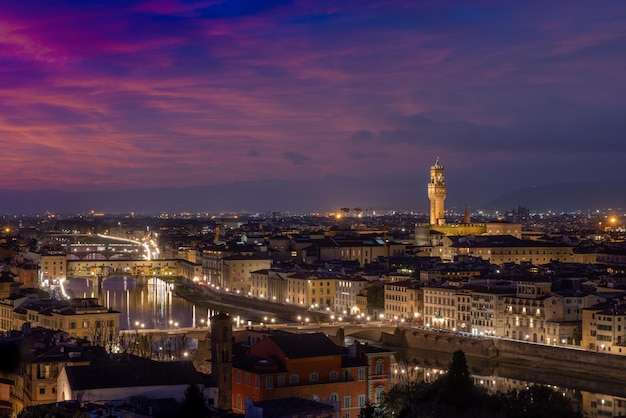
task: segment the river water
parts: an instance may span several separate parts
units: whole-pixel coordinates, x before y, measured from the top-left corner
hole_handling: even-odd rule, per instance
[[[233,318],[238,318],[245,325],[249,320],[254,320],[258,325],[259,319],[252,314],[247,314],[244,308],[225,309],[221,306],[208,301],[201,304],[194,304],[175,294],[174,285],[157,278],[137,279],[124,276],[114,276],[103,281],[101,290],[94,289],[90,280],[73,278],[66,281],[66,289],[70,295],[78,297],[90,297],[97,298],[100,304],[116,311],[120,311],[120,328],[126,330],[143,328],[148,329],[168,329],[206,326],[210,317],[220,312],[230,313]]]
[[[102,288],[99,292],[91,287],[89,281],[78,279],[67,279],[66,288],[77,297],[96,297],[103,305],[120,312],[120,328],[125,329],[147,328],[167,329],[206,326],[207,320],[219,311],[224,311],[224,306],[198,305],[190,302],[174,294],[173,285],[156,278],[135,280],[129,277],[111,277],[103,282]],[[626,385],[621,381],[609,381],[599,378],[575,376],[553,371],[537,370],[528,365],[499,365],[495,367],[487,362],[479,359],[467,359],[475,383],[491,393],[506,392],[512,389],[523,389],[534,384],[548,385],[556,389],[569,399],[588,417],[617,417],[626,415]],[[400,349],[396,347],[386,347],[395,351],[396,364],[392,368],[392,379],[397,383],[410,380],[434,380],[445,371],[451,355],[414,349]],[[242,321],[247,322],[242,316]]]

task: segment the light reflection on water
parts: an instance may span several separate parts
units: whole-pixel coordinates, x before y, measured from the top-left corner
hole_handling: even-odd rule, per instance
[[[130,277],[120,276],[107,278],[102,284],[102,288],[99,295],[89,286],[90,282],[83,279],[73,279],[65,284],[77,297],[97,297],[101,305],[120,312],[120,329],[146,328],[171,329],[179,327],[196,327],[206,326],[208,319],[217,312],[206,307],[198,306],[179,297],[174,294],[173,285],[157,278],[142,279],[136,280]]]

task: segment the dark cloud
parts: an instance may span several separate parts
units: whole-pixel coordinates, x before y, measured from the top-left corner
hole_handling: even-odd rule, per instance
[[[476,124],[466,121],[438,121],[419,115],[403,118],[398,123],[396,129],[382,130],[375,135],[376,140],[386,144],[403,143],[419,146],[434,146],[439,149],[451,152],[462,150],[479,153],[492,152],[514,152],[528,154],[538,154],[548,152],[563,154],[578,153],[603,153],[626,152],[626,143],[623,139],[626,132],[626,120],[623,116],[622,109],[605,107],[601,109],[581,108],[558,117],[556,112],[543,114],[539,117],[520,120],[509,126],[493,126]]]
[[[349,158],[353,159],[354,160],[375,159],[387,158],[390,156],[384,152],[373,152],[371,153],[359,152],[348,153]]]
[[[303,154],[294,152],[284,152],[283,157],[288,160],[289,160],[295,165],[302,165],[306,163],[311,160],[311,158]]]
[[[349,139],[353,142],[366,142],[371,140],[374,138],[374,134],[370,131],[366,130],[360,130],[351,135]]]

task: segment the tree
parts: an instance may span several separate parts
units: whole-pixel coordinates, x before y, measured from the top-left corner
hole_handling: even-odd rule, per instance
[[[448,370],[447,375],[443,377],[443,381],[438,396],[438,400],[443,403],[454,406],[460,409],[464,409],[471,404],[474,386],[470,376],[465,355],[462,350],[458,350],[453,353],[453,358]]]
[[[182,418],[207,418],[211,416],[208,408],[206,399],[200,387],[193,384],[187,387],[178,416]]]
[[[580,345],[580,341],[582,340],[582,328],[580,327],[575,327],[573,331],[571,336],[573,344],[578,345]]]
[[[361,409],[359,413],[358,418],[382,418],[382,413],[375,405],[370,402],[372,401],[367,401],[366,403]]]
[[[78,408],[79,405],[73,406],[66,406],[51,404],[31,406],[21,411],[18,417],[21,418],[88,418],[89,416],[81,412]]]
[[[375,308],[384,308],[384,286],[370,286],[367,290],[367,302],[368,310],[370,307]]]

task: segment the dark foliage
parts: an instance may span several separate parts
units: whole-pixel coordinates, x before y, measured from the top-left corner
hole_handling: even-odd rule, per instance
[[[7,372],[15,372],[21,363],[21,349],[19,344],[12,342],[9,342],[0,344],[0,370]]]
[[[543,386],[533,386],[525,390],[514,390],[505,394],[490,395],[474,386],[470,376],[464,352],[459,350],[455,352],[447,374],[433,383],[421,383],[413,382],[393,387],[386,393],[382,404],[378,406],[367,404],[361,411],[359,418],[384,418],[388,417],[409,418],[434,418],[438,417],[475,418],[581,418],[581,412],[575,411],[570,401],[560,393]]]
[[[180,412],[178,416],[182,418],[206,418],[210,417],[209,409],[207,405],[206,399],[200,388],[196,385],[190,385],[185,391],[185,396],[182,403]]]
[[[458,350],[453,353],[453,358],[446,375],[441,378],[442,382],[441,388],[438,394],[438,401],[442,403],[463,409],[471,405],[473,397],[474,386],[470,376],[464,351]]]
[[[369,286],[367,293],[367,303],[368,307],[384,308],[384,287],[380,286]]]

